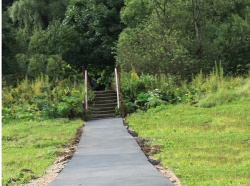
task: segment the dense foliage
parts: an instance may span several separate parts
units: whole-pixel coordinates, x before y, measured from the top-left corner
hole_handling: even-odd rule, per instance
[[[163,105],[175,105],[180,103],[185,104],[194,105],[207,108],[226,103],[229,103],[242,97],[248,97],[250,88],[249,77],[245,78],[241,77],[233,78],[229,76],[225,76],[223,68],[220,66],[216,66],[213,71],[206,75],[201,71],[189,82],[185,81],[181,81],[172,76],[166,76],[163,74],[157,76],[143,74],[139,76],[134,70],[129,73],[123,72],[121,78],[121,87],[123,102],[126,114],[134,112],[137,110],[145,111],[151,108]],[[235,87],[237,86],[243,87],[242,90]]]
[[[34,61],[43,63],[53,56],[61,56],[62,60],[69,64],[79,72],[83,64],[86,67],[93,64],[99,66],[102,70],[109,66],[114,67],[115,63],[114,53],[112,51],[118,38],[119,33],[123,30],[123,25],[120,21],[119,11],[123,5],[123,0],[115,1],[88,1],[76,0],[50,1],[44,0],[40,1],[34,0],[19,0],[12,3],[4,3],[5,7],[3,14],[4,29],[3,30],[3,49],[4,53],[3,68],[3,74],[10,74],[17,73],[18,69],[23,67],[25,62],[27,70],[30,66],[34,66]],[[45,73],[42,65],[36,69],[38,73]],[[50,65],[57,66],[56,62],[49,61]],[[28,70],[24,72],[30,74]],[[49,64],[46,61],[45,65]]]
[[[58,55],[68,64],[79,71],[81,66],[95,66],[104,71],[108,66],[112,68],[116,62],[122,65],[125,70],[130,71],[134,66],[138,73],[163,74],[170,74],[182,79],[191,79],[192,74],[197,74],[202,69],[204,73],[209,73],[214,65],[215,61],[220,61],[226,73],[235,75],[246,73],[249,68],[250,50],[250,41],[249,37],[250,29],[249,19],[250,13],[250,2],[246,0],[236,1],[232,0],[226,1],[220,0],[214,1],[192,0],[188,1],[156,0],[107,0],[103,1],[97,0],[92,1],[74,0],[53,1],[41,0],[13,0],[15,1],[3,1],[3,74],[11,74],[19,72],[20,64],[25,61],[27,69],[30,62],[40,56],[39,58],[48,58],[52,55]]]
[[[232,0],[226,1],[222,0],[214,1],[192,0],[188,1],[174,0],[125,0],[125,5],[121,12],[121,18],[126,27],[120,35],[117,47],[117,62],[123,65],[126,70],[130,70],[134,66],[139,73],[162,74],[170,74],[183,79],[190,79],[192,74],[196,74],[202,69],[204,73],[209,73],[214,65],[215,61],[221,62],[226,73],[233,74],[241,74],[246,72],[250,62],[250,40],[249,36],[250,30],[249,18],[250,14],[250,1],[246,0],[236,1]]]
[[[91,1],[75,0],[50,1],[46,0],[14,0],[12,1],[3,1],[3,74],[21,74],[23,78],[27,75],[30,81],[35,82],[38,75],[42,73],[50,76],[51,80],[55,82],[59,79],[67,79],[76,80],[82,65],[86,67],[90,76],[98,83],[107,89],[110,88],[115,63],[121,64],[123,71],[121,82],[124,102],[128,113],[139,107],[143,110],[164,103],[178,103],[184,100],[195,102],[196,88],[184,88],[202,69],[202,75],[208,76],[216,64],[220,63],[223,68],[223,73],[229,75],[247,75],[250,68],[250,26],[249,22],[250,10],[250,4],[249,0],[234,1],[214,0],[210,1],[196,0],[185,1],[177,0],[95,0]],[[17,87],[7,88],[12,95],[15,88],[20,89],[20,83]],[[132,77],[127,73],[133,70]],[[5,99],[5,87],[3,93]],[[178,88],[182,84],[182,89]]]
[[[84,86],[83,82],[72,79],[67,79],[54,81],[50,81],[48,76],[40,75],[34,81],[30,81],[27,77],[23,80],[15,87],[8,86],[4,86],[2,92],[2,120],[4,124],[12,120],[42,120],[62,117],[67,119],[67,117],[72,118],[78,116],[83,117],[83,106],[82,106],[84,98]]]

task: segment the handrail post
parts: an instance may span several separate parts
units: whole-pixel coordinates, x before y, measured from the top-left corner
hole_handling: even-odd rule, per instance
[[[120,108],[120,102],[119,89],[119,84],[118,77],[117,68],[115,68],[115,72],[116,84],[117,100],[117,105],[119,110]]]
[[[85,70],[85,74],[84,72],[85,76],[85,79],[84,77],[85,83],[85,107],[86,113],[88,110],[88,94],[87,96],[88,92],[88,81],[87,77],[88,79],[87,74],[87,70]]]

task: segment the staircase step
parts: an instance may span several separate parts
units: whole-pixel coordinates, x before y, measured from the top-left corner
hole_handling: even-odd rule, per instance
[[[106,110],[108,111],[93,111],[92,109],[91,114],[91,115],[100,114],[115,114],[115,110],[110,110],[112,111],[108,110],[110,111]]]
[[[104,95],[111,94],[116,94],[116,91],[112,90],[107,90],[105,91],[93,91],[95,95],[106,94]]]
[[[113,102],[111,102],[105,103],[101,102],[97,103],[99,102],[93,102],[89,103],[89,106],[92,107],[116,107],[117,105],[117,101]]]
[[[106,100],[93,100],[90,104],[96,105],[97,104],[108,104],[117,103],[117,100],[112,100],[114,99],[110,100],[108,99]]]
[[[99,112],[115,112],[116,108],[114,107],[102,108],[98,108],[95,107],[88,109],[92,112],[90,113]]]
[[[95,94],[95,97],[105,97],[103,96],[108,97],[113,96],[117,96],[117,94],[115,93],[111,93],[107,94]]]
[[[112,106],[100,107],[94,106],[96,107],[92,107],[91,110],[94,111],[110,111],[110,110],[114,111],[116,107],[117,106]]]
[[[93,114],[91,115],[91,119],[100,118],[114,117],[115,117],[115,115],[113,112],[112,114],[108,113],[109,114]]]
[[[89,115],[90,113],[89,118],[92,119],[96,119],[101,118],[114,117],[117,115],[116,113],[117,99],[117,95],[115,91],[113,90],[110,90],[106,91],[94,91],[94,98],[93,100],[89,102],[89,111],[90,109]]]
[[[98,96],[105,95],[117,95],[116,91],[112,91],[111,93],[111,91],[105,92],[100,91],[96,91],[95,90],[94,95]]]
[[[101,96],[95,96],[93,100],[93,101],[100,100],[116,100],[117,98],[117,96],[116,95],[106,96],[108,95],[103,95]]]

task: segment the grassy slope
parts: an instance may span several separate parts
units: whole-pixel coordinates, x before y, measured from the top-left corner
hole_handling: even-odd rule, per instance
[[[166,106],[162,106],[149,110],[145,113],[137,113],[132,115],[127,118],[129,125],[143,137],[155,139],[151,143],[162,145],[162,152],[156,155],[161,160],[163,165],[171,168],[180,179],[183,185],[235,185],[250,185],[250,97],[246,97],[230,103],[209,108],[201,108],[188,105]]]
[[[21,122],[15,121],[2,126],[2,169],[3,173],[2,184],[5,185],[12,185],[9,183],[14,182],[13,185],[24,183],[35,177],[43,175],[48,167],[53,164],[56,158],[57,154],[62,150],[62,146],[70,144],[76,133],[76,129],[83,125],[83,121],[79,120],[70,121],[66,119],[62,119],[60,120],[50,120],[39,122]]]

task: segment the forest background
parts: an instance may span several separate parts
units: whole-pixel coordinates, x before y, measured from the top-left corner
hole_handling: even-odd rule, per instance
[[[198,0],[183,1],[159,0],[107,0],[103,1],[59,0],[54,1],[42,0],[14,0],[2,2],[2,42],[3,54],[2,59],[3,75],[14,74],[35,77],[41,73],[45,73],[54,78],[61,76],[69,76],[71,69],[81,72],[81,66],[86,66],[90,71],[99,72],[99,78],[101,73],[110,73],[109,66],[113,70],[114,64],[121,64],[124,70],[129,71],[134,67],[138,74],[144,73],[155,74],[169,74],[181,79],[189,80],[201,70],[206,74],[210,72],[215,65],[216,61],[221,63],[225,73],[231,75],[241,75],[248,72],[250,55],[250,41],[249,37],[250,29],[249,19],[250,13],[250,2],[246,0],[231,0],[227,1],[217,0],[208,1]]]

